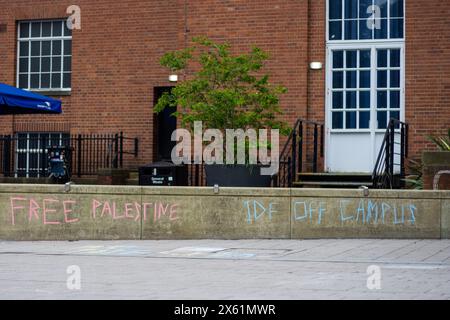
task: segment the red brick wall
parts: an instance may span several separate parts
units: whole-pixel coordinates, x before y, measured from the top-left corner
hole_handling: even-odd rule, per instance
[[[253,44],[269,53],[271,57],[266,66],[265,71],[271,75],[271,82],[283,85],[288,88],[288,92],[282,99],[286,120],[293,124],[299,116],[306,117],[307,83],[307,60],[308,0],[274,0],[270,1],[258,0],[249,1],[243,0],[226,1],[220,0],[204,0],[200,1],[189,1],[188,12],[188,24],[190,31],[189,36],[207,35],[213,39],[220,41],[228,41],[238,51],[248,51]]]
[[[53,116],[16,116],[13,123],[17,127],[26,128],[29,123],[39,123],[43,131],[52,129],[45,125],[53,122],[64,123],[66,128],[70,127],[71,133],[115,133],[123,130],[128,137],[138,137],[141,141],[139,158],[141,163],[150,162],[152,157],[153,123],[153,87],[168,85],[168,72],[159,65],[158,59],[165,51],[178,49],[179,12],[176,0],[156,1],[94,1],[80,0],[75,2],[81,7],[82,29],[73,31],[72,92],[70,97],[62,97],[64,114]],[[0,0],[0,23],[7,23],[8,31],[0,34],[0,81],[12,85],[16,85],[16,20],[62,18],[67,16],[65,9],[75,1],[56,1],[46,0],[40,1],[20,0],[10,1]],[[13,126],[12,117],[1,117],[0,122],[0,132],[10,133]]]
[[[325,33],[326,27],[325,6],[326,0],[275,0],[271,1],[253,0],[213,0],[119,1],[103,0],[95,1],[79,0],[74,3],[81,7],[82,30],[73,32],[73,56],[72,95],[63,98],[64,114],[56,116],[9,116],[0,118],[0,133],[10,133],[16,128],[26,128],[29,122],[51,131],[50,123],[57,123],[56,128],[70,128],[72,133],[108,133],[122,131],[128,136],[140,138],[139,164],[151,161],[153,153],[153,87],[168,86],[168,71],[159,66],[158,59],[165,51],[183,48],[185,40],[197,35],[207,35],[216,40],[227,40],[239,50],[248,50],[251,45],[258,45],[272,55],[266,69],[274,83],[285,85],[290,90],[283,98],[284,118],[293,124],[299,116],[324,122],[325,100]],[[450,125],[450,47],[450,30],[449,26],[450,2],[435,0],[407,0],[406,54],[406,115],[411,127],[410,145],[413,157],[418,157],[423,148],[434,148],[426,140],[426,134],[444,132]],[[0,82],[15,85],[16,47],[16,20],[66,17],[65,9],[75,1],[61,0],[0,0],[0,24],[7,23],[7,32],[0,33]],[[312,61],[321,61],[324,65],[324,70],[310,71],[307,64]],[[189,32],[185,35],[185,8],[187,13],[187,28]]]
[[[410,136],[411,157],[421,159],[421,153],[424,149],[435,150],[435,146],[426,139],[427,135],[434,134],[445,134],[450,127],[450,1],[430,0],[426,1],[416,0],[406,0],[406,120],[411,125]]]

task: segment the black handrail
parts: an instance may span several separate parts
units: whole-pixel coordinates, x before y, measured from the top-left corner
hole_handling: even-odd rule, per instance
[[[319,158],[323,158],[324,154],[324,124],[319,122],[299,118],[295,124],[280,155],[279,162],[280,167],[279,172],[274,178],[273,185],[276,187],[292,187],[297,178],[297,174],[306,171],[304,159],[309,146],[308,141],[309,140],[304,138],[309,126],[313,128],[312,139],[313,144],[312,149],[313,154],[311,164],[311,169],[314,173],[318,172]]]
[[[405,187],[406,167],[405,162],[408,157],[408,145],[409,125],[396,119],[390,119],[376,163],[372,176],[373,188],[380,189],[399,189]],[[400,136],[400,142],[396,141],[396,136]],[[399,162],[395,162],[397,157]]]

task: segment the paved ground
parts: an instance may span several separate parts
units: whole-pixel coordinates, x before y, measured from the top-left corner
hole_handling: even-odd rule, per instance
[[[6,299],[450,299],[450,241],[332,240],[302,241],[259,241],[156,241],[132,242],[0,242],[0,299]],[[370,290],[367,285],[369,276],[366,271],[372,266],[369,284],[373,287],[382,286],[379,290]],[[81,283],[81,290],[70,290],[67,283],[73,289]]]

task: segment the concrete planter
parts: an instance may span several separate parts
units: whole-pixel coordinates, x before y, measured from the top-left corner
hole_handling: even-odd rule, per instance
[[[218,185],[222,187],[271,187],[271,176],[265,176],[261,175],[261,166],[257,165],[246,166],[244,165],[236,165],[232,166],[222,165],[205,165],[207,185],[210,186]]]
[[[448,190],[450,189],[450,152],[442,151],[437,151],[435,152],[424,152],[422,160],[424,168],[424,188],[429,190],[433,189]]]

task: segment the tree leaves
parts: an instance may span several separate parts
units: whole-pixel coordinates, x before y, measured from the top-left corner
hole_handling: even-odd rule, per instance
[[[202,121],[205,129],[218,129],[224,131],[228,129],[265,129],[270,128],[281,129],[284,134],[288,132],[286,123],[277,120],[277,116],[281,114],[280,101],[280,96],[288,91],[283,86],[274,86],[270,84],[268,75],[260,73],[269,55],[257,47],[253,47],[249,53],[235,55],[231,53],[231,46],[227,43],[217,43],[205,37],[198,37],[193,39],[195,45],[187,49],[166,53],[161,59],[161,64],[173,71],[185,70],[191,66],[198,69],[192,78],[177,85],[170,94],[164,94],[159,100],[155,108],[155,112],[160,112],[169,107],[179,106],[178,112],[175,113],[186,127],[192,128],[195,121]]]

